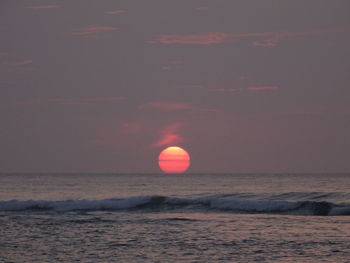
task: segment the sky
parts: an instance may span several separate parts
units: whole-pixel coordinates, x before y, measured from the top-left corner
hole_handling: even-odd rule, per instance
[[[189,173],[239,173],[350,172],[350,15],[350,1],[332,0],[149,0],[145,1],[127,0],[0,0],[0,172],[91,172],[144,173],[160,172],[156,161],[160,151],[168,146],[179,145],[189,152],[192,162]]]

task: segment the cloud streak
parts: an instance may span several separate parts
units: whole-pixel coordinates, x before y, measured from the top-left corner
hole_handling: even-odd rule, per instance
[[[195,10],[200,11],[206,11],[210,8],[207,6],[198,6],[200,7],[196,7]]]
[[[139,109],[154,109],[166,111],[172,111],[185,110],[192,109],[192,106],[186,103],[176,102],[157,101],[153,102],[149,102],[144,104],[140,104]]]
[[[206,45],[219,44],[223,43],[231,37],[231,35],[226,33],[218,32],[211,32],[207,33],[198,34],[186,35],[161,35],[157,37],[154,41],[151,41],[151,43],[170,44],[185,44],[202,45]]]
[[[181,89],[204,89],[204,86],[199,84],[188,84],[184,85],[180,85],[176,86],[176,88]]]
[[[125,99],[125,97],[92,97],[90,98],[79,98],[75,99],[65,98],[44,98],[34,99],[30,101],[30,103],[35,104],[52,104],[73,105],[80,105],[96,103],[108,103],[120,101]]]
[[[143,110],[147,110],[147,109],[151,110],[166,111],[188,111],[207,112],[221,112],[221,110],[219,109],[207,108],[199,107],[188,103],[176,102],[160,101],[156,101],[154,102],[150,102],[139,105],[139,109]]]
[[[213,91],[220,92],[226,92],[239,93],[244,91],[244,88],[217,88],[213,89]]]
[[[95,37],[100,33],[105,32],[118,30],[118,28],[117,27],[107,26],[89,25],[91,26],[88,26],[72,32],[72,35],[79,36],[86,36]]]
[[[347,30],[332,29],[334,30],[301,31],[299,32],[290,32],[286,31],[278,32],[268,32],[246,33],[234,34],[222,32],[213,32],[193,34],[183,35],[174,34],[160,35],[154,40],[149,43],[168,44],[180,44],[203,45],[207,45],[220,44],[233,40],[252,39],[252,45],[256,47],[273,47],[277,45],[280,41],[288,38],[308,36],[313,36],[325,34],[347,32]]]
[[[112,15],[121,14],[126,13],[126,10],[109,10],[111,11],[106,11],[105,14]]]
[[[27,8],[34,9],[51,9],[60,8],[60,6],[56,5],[38,5],[34,6],[30,6]]]
[[[28,65],[28,64],[32,64],[33,61],[30,59],[27,60],[19,61],[4,62],[3,64],[14,67]]]
[[[243,88],[219,88],[213,89],[213,91],[220,92],[239,93],[248,92],[246,91],[253,92],[265,92],[270,91],[270,92],[279,90],[279,87],[277,86],[249,86],[251,87]]]
[[[248,87],[247,90],[252,91],[258,92],[261,91],[275,91],[279,89],[277,86],[250,86],[252,87]]]

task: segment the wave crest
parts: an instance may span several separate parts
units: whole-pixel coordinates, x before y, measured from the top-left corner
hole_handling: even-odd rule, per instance
[[[139,197],[119,198],[96,200],[60,200],[56,201],[42,200],[27,200],[23,201],[19,200],[0,201],[0,211],[55,211],[59,212],[76,211],[88,211],[111,210],[115,211],[122,210],[150,210],[165,211],[182,209],[200,211],[213,211],[211,212],[223,211],[237,213],[263,213],[278,214],[301,215],[313,215],[328,216],[350,215],[350,204],[338,205],[330,202],[320,201],[292,201],[270,200],[232,199],[213,197],[187,198],[183,198],[159,196],[137,196]]]

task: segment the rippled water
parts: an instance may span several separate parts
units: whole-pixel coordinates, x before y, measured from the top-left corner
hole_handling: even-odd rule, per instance
[[[59,175],[0,175],[0,262],[267,262],[350,262],[350,213],[348,209],[350,202],[350,175],[343,174],[321,175],[191,175],[172,176],[152,175],[85,175],[81,174]]]

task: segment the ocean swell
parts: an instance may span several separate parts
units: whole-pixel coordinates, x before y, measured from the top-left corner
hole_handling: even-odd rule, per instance
[[[139,197],[119,198],[96,200],[60,200],[56,201],[42,200],[20,200],[0,201],[0,211],[55,211],[59,212],[76,211],[92,211],[107,210],[116,211],[135,210],[162,211],[177,210],[215,212],[222,211],[236,213],[257,213],[278,214],[301,215],[338,216],[350,215],[350,204],[343,204],[341,205],[329,202],[321,201],[295,201],[273,200],[232,199],[207,196],[209,197],[186,198],[159,196],[137,196]]]

